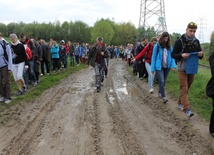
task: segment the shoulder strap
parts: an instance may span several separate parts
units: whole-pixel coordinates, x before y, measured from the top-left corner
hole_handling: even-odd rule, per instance
[[[182,45],[182,49],[181,53],[183,53],[185,48],[186,43],[185,45],[181,37],[178,39],[180,40]]]
[[[7,45],[6,41],[3,40],[2,43],[0,43],[4,51],[4,57],[7,58],[6,45]]]

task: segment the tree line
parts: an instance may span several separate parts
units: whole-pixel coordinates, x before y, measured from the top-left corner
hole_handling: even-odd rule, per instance
[[[12,33],[16,33],[17,35],[21,33],[25,33],[29,38],[36,38],[34,39],[42,38],[47,41],[51,38],[57,41],[64,40],[69,40],[73,42],[86,43],[94,43],[97,37],[100,36],[104,38],[104,42],[109,45],[126,45],[129,43],[135,43],[140,41],[144,37],[148,38],[149,40],[156,35],[154,27],[151,27],[147,29],[143,27],[136,28],[133,23],[129,22],[116,23],[109,19],[101,19],[96,21],[94,25],[90,26],[82,21],[69,21],[71,22],[66,21],[62,23],[58,21],[46,23],[39,23],[35,21],[31,23],[27,23],[21,22],[18,23],[12,22],[8,24],[0,23],[0,33],[1,31],[6,38]],[[214,50],[214,32],[211,36],[210,42],[209,53]],[[170,34],[172,41],[172,45],[181,34],[175,32]]]

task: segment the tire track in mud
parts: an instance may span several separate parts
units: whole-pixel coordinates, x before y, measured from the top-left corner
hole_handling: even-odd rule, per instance
[[[203,137],[198,131],[198,130],[191,128],[194,126],[193,125],[190,120],[195,118],[188,119],[190,118],[183,119],[179,118],[168,106],[162,103],[161,102],[158,97],[152,97],[148,94],[149,95],[144,95],[143,98],[144,102],[141,101],[141,103],[147,106],[151,109],[152,109],[153,113],[154,116],[161,119],[165,122],[171,124],[171,126],[165,126],[161,124],[157,124],[159,128],[163,131],[165,135],[171,139],[174,139],[179,145],[182,149],[186,150],[186,154],[195,154],[193,153],[204,155],[213,155],[214,153],[214,149],[212,143],[212,141],[210,141],[210,137]],[[137,84],[137,86],[140,90],[145,91],[144,89]],[[125,77],[128,78],[130,77]]]
[[[93,103],[93,114],[94,116],[92,124],[93,124],[92,130],[91,134],[93,139],[94,149],[95,154],[99,155],[103,155],[104,154],[103,152],[101,140],[101,134],[100,119],[100,112],[99,103],[98,103],[96,98],[97,96],[96,94],[94,98],[92,105]]]
[[[164,136],[168,137],[176,142],[179,146],[181,149],[185,150],[185,154],[195,154],[212,155],[214,154],[214,150],[210,137],[203,137],[197,130],[192,128],[193,124],[191,123],[191,119],[182,119],[177,116],[167,105],[168,104],[163,104],[158,97],[150,96],[152,95],[148,93],[146,89],[142,87],[142,82],[139,80],[135,80],[136,78],[135,76],[133,80],[133,76],[125,75],[124,78],[125,78],[138,88],[141,95],[140,94],[139,102],[144,105],[145,105],[151,109],[153,114],[156,118],[161,120],[165,124],[156,123],[156,124],[163,132]],[[166,123],[171,125],[165,125]]]
[[[128,119],[124,113],[125,112],[123,108],[121,107],[117,97],[117,95],[115,91],[113,80],[118,80],[113,78],[113,74],[118,72],[115,68],[116,65],[115,64],[111,64],[111,68],[108,74],[112,75],[109,77],[111,78],[106,79],[105,83],[106,85],[105,87],[107,91],[106,92],[106,99],[109,104],[108,111],[113,121],[113,132],[117,135],[121,142],[124,150],[125,154],[130,155],[145,155],[147,154],[140,145],[139,141],[137,140],[136,136],[133,132],[132,128],[130,127]],[[111,100],[111,98],[114,98],[114,100]],[[114,65],[114,69],[113,67]]]
[[[203,137],[197,130],[192,128],[193,124],[192,125],[191,119],[182,119],[175,114],[173,110],[169,108],[168,104],[163,104],[158,97],[155,97],[147,92],[147,84],[142,85],[142,81],[136,80],[137,78],[127,73],[127,69],[124,62],[117,62],[117,64],[112,64],[116,70],[112,69],[112,73],[113,72],[126,68],[124,71],[123,78],[119,77],[119,81],[125,79],[135,87],[138,91],[139,95],[137,99],[132,97],[132,102],[134,105],[129,104],[125,105],[121,102],[130,102],[123,99],[119,101],[118,100],[119,97],[117,93],[115,93],[115,84],[112,80],[115,80],[115,78],[110,80],[108,78],[109,88],[107,89],[112,89],[106,96],[113,108],[108,111],[114,120],[115,130],[120,132],[119,137],[126,146],[127,135],[126,133],[124,137],[123,134],[130,130],[130,136],[134,130],[134,137],[136,137],[135,133],[139,132],[136,125],[136,131],[133,127],[128,120],[130,116],[126,114],[130,113],[127,111],[133,111],[130,114],[135,115],[135,120],[144,131],[141,133],[147,134],[151,134],[150,141],[155,143],[151,145],[157,145],[159,149],[168,154],[193,154],[214,155],[214,149],[210,137]],[[139,141],[138,137],[135,144],[142,146],[138,148],[142,151],[137,153],[141,154],[142,153],[146,154],[148,153],[140,143],[145,144],[149,142],[142,142],[143,139],[148,140],[146,136],[142,135],[141,134],[142,140]],[[141,111],[143,114],[146,110],[150,111],[147,115],[151,115],[157,119],[150,119],[151,122],[140,120],[146,116],[141,117]],[[165,146],[163,142],[162,145],[160,140],[158,143],[159,136],[164,137],[163,139],[167,139],[170,146],[170,142],[171,141],[177,145],[171,148],[169,146]],[[162,135],[162,136],[151,132],[158,130]],[[151,130],[152,125],[159,129]],[[113,102],[111,98],[115,98]],[[131,155],[131,152],[127,153]],[[142,86],[146,86],[145,88]]]
[[[4,150],[5,153],[2,154],[4,155],[10,154],[8,155],[21,154],[28,154],[28,150],[32,142],[34,141],[35,137],[39,136],[40,131],[43,127],[44,122],[46,117],[49,113],[49,112],[53,111],[54,107],[55,107],[56,103],[60,101],[61,95],[66,91],[61,88],[57,91],[55,91],[54,97],[46,103],[44,107],[41,110],[35,117],[32,121],[28,122],[24,130],[13,138]]]

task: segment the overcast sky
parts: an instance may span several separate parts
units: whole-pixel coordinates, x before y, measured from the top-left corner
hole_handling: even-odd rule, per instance
[[[61,23],[65,21],[75,21],[80,20],[91,26],[98,20],[102,18],[106,19],[107,18],[114,20],[116,23],[125,22],[130,22],[134,24],[137,28],[139,23],[140,13],[140,4],[141,0],[52,0],[51,2],[47,0],[37,0],[33,1],[27,0],[5,0],[1,1],[0,22],[7,24],[11,22],[19,22],[30,23],[36,21],[40,23],[45,22],[53,22],[59,20]],[[211,33],[214,29],[214,21],[212,16],[213,14],[212,10],[213,5],[210,4],[210,0],[181,0],[177,1],[171,0],[165,0],[165,7],[167,28],[169,33],[177,32],[176,33],[185,33],[186,25],[191,21],[196,22],[199,27],[196,34],[196,37],[199,37],[199,31],[202,30],[204,35],[204,41],[209,42]],[[203,25],[200,30],[200,18],[204,19],[202,23]],[[152,19],[157,20],[155,16]]]

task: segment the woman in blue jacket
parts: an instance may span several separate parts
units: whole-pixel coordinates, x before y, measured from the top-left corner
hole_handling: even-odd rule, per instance
[[[165,103],[168,101],[165,94],[165,90],[164,88],[167,77],[170,70],[171,69],[175,70],[176,69],[176,65],[175,60],[171,57],[172,49],[170,38],[168,32],[164,32],[160,37],[159,41],[156,45],[155,43],[152,54],[151,66],[151,70],[152,74],[157,74],[159,86],[159,90],[158,94],[161,99],[163,100],[163,103]]]
[[[52,56],[53,64],[53,70],[55,73],[55,69],[58,68],[58,71],[60,69],[59,62],[60,64],[59,59],[60,59],[59,52],[59,47],[56,42],[57,41],[54,41],[52,46],[50,50]]]

